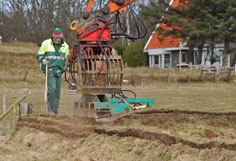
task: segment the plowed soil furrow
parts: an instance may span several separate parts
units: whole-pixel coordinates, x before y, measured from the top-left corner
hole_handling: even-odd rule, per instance
[[[134,113],[137,114],[143,115],[152,114],[171,114],[169,113],[178,114],[182,114],[197,115],[204,115],[219,116],[236,116],[236,113],[234,112],[221,113],[211,112],[195,111],[178,110],[177,110],[150,110],[152,111],[138,112]]]
[[[213,127],[231,128],[236,127],[236,115],[228,113],[229,114],[223,113],[225,114],[212,114],[197,112],[192,112],[188,113],[187,111],[151,111],[153,112],[149,112],[140,113],[136,113],[132,115],[127,116],[115,122],[119,125],[124,125],[131,120],[135,121],[139,120],[140,123],[145,126],[152,126],[156,127],[156,126],[164,128],[167,128],[177,124],[188,123],[188,124],[197,125],[201,123],[202,124]]]
[[[22,127],[27,127],[32,128],[51,133],[59,134],[68,138],[80,138],[89,135],[89,134],[94,132],[94,128],[92,127],[74,127],[72,124],[71,126],[65,125],[61,123],[55,122],[51,120],[42,119],[36,118],[32,118],[28,117],[30,118],[21,118],[18,123],[17,128],[18,129]]]
[[[35,129],[46,132],[50,133],[59,134],[65,137],[70,138],[80,138],[86,136],[85,134],[70,132],[65,130],[64,132],[64,130],[60,130],[54,127],[51,127],[43,125],[35,124],[33,123],[19,122],[17,127],[17,131],[18,130],[22,127],[34,128]]]
[[[74,126],[74,124],[66,125],[62,123],[64,123],[68,121],[68,120],[64,120],[65,117],[50,117],[52,120],[48,120],[41,117],[43,119],[37,118],[32,117],[28,117],[26,118],[22,118],[18,121],[23,122],[27,122],[32,123],[43,124],[49,126],[55,126],[61,129],[73,129],[78,131],[89,132],[93,132],[94,130],[94,128],[92,127],[78,126]],[[62,122],[57,122],[53,120],[62,120],[60,121]],[[72,120],[69,121],[74,121],[74,122],[77,120],[70,119]],[[48,116],[47,118],[49,118]],[[78,121],[79,121],[78,119],[77,122]]]
[[[179,144],[186,145],[193,148],[202,149],[208,149],[217,148],[222,149],[222,148],[230,150],[236,150],[236,144],[229,144],[223,143],[219,144],[219,143],[214,141],[206,143],[202,143],[200,144],[193,142],[184,140],[167,134],[159,133],[148,132],[140,130],[134,129],[128,129],[124,131],[119,131],[115,130],[111,131],[110,130],[108,131],[104,129],[95,129],[95,132],[98,134],[104,134],[109,136],[116,135],[120,137],[134,137],[142,139],[153,140],[157,140],[166,145]]]
[[[46,116],[34,117],[25,117],[20,119],[18,123],[18,129],[22,127],[27,127],[36,129],[50,133],[59,134],[65,137],[70,138],[78,138],[85,137],[89,135],[94,133],[99,134],[104,134],[110,136],[116,135],[120,137],[133,137],[141,139],[152,140],[156,140],[161,143],[169,146],[175,144],[180,144],[188,146],[192,148],[201,149],[214,149],[212,148],[220,149],[224,149],[236,151],[236,144],[220,143],[216,141],[211,141],[204,143],[199,143],[192,141],[182,139],[182,138],[171,135],[165,133],[151,132],[145,130],[141,130],[127,127],[125,124],[127,119],[130,119],[134,121],[141,120],[141,125],[156,126],[170,126],[175,123],[191,122],[194,126],[199,119],[209,123],[210,125],[213,121],[215,123],[211,125],[217,126],[221,122],[220,126],[225,126],[227,123],[230,126],[234,126],[236,117],[226,115],[219,118],[215,116],[208,116],[210,115],[202,116],[194,116],[184,117],[187,115],[181,113],[177,114],[174,112],[170,113],[158,113],[151,115],[148,117],[145,115],[132,115],[118,121],[114,122],[113,126],[120,125],[124,124],[123,129],[117,130],[110,130],[106,129],[106,126],[100,125],[88,124],[90,123],[84,124],[72,118],[66,117],[50,117]],[[86,126],[89,125],[90,127]]]

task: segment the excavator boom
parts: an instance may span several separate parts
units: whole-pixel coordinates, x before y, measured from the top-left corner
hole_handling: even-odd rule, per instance
[[[107,7],[109,9],[110,13],[111,14],[124,8],[128,5],[136,1],[137,0],[110,0],[109,3],[108,3],[104,6]],[[92,8],[94,1],[95,0],[89,0],[85,11],[88,12],[90,12]]]
[[[110,10],[110,12],[111,14],[115,12],[120,10],[120,9],[124,8],[128,5],[136,1],[137,0],[124,0],[124,3],[121,5],[120,5],[114,1],[110,1],[107,5],[106,3],[106,8],[107,6]]]
[[[85,10],[86,12],[90,12],[94,2],[94,0],[89,0],[87,6]]]

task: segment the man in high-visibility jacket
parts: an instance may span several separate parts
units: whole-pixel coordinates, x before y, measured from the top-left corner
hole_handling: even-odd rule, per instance
[[[41,46],[38,52],[37,59],[40,63],[42,71],[45,72],[46,68],[46,64],[48,67],[48,83],[47,81],[48,87],[47,95],[48,101],[48,111],[49,115],[54,115],[58,113],[59,104],[60,100],[60,95],[62,79],[63,72],[65,71],[65,65],[66,59],[69,53],[69,47],[65,41],[63,39],[63,34],[61,30],[62,29],[56,28],[54,30],[51,38],[44,41],[43,41]]]

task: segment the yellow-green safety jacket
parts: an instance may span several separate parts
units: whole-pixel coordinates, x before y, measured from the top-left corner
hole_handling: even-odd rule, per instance
[[[37,59],[40,63],[41,68],[44,72],[46,70],[45,65],[42,64],[43,60],[45,59],[49,61],[50,63],[48,68],[51,69],[54,67],[55,67],[63,72],[64,72],[65,64],[67,55],[69,54],[69,47],[66,42],[65,42],[62,40],[61,44],[56,45],[58,44],[53,43],[52,39],[48,39],[44,41],[43,42],[38,52]]]

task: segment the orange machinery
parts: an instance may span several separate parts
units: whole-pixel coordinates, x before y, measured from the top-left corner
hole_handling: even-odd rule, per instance
[[[122,58],[112,46],[111,44],[111,40],[120,36],[135,40],[144,37],[145,34],[136,37],[125,34],[126,30],[124,24],[121,23],[119,16],[125,12],[125,7],[137,0],[110,0],[105,6],[105,7],[97,11],[91,11],[94,1],[95,0],[89,0],[88,3],[87,8],[78,21],[73,21],[69,27],[76,32],[78,40],[78,44],[74,46],[73,50],[70,54],[71,58],[68,65],[68,70],[66,73],[71,73],[70,80],[66,79],[70,86],[76,89],[82,95],[79,101],[75,101],[74,114],[76,116],[94,118],[98,121],[110,121],[131,113],[136,110],[141,108],[145,108],[153,104],[155,100],[149,99],[138,99],[134,93],[134,98],[127,98],[124,94],[122,89],[123,75],[123,62]],[[112,27],[119,25],[121,32],[115,32]],[[105,94],[111,94],[112,98],[108,98]],[[139,26],[136,26],[139,34],[140,34]],[[120,96],[120,98],[114,98],[116,96]],[[133,13],[133,17],[135,17],[135,13]],[[114,16],[110,15],[114,13]],[[138,20],[135,20],[136,24]]]

